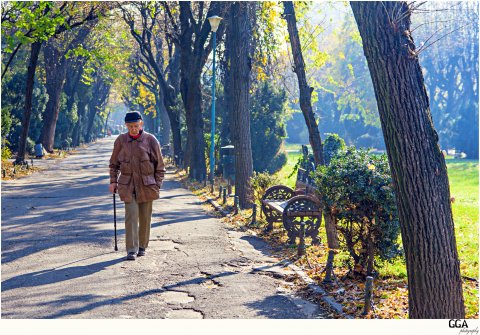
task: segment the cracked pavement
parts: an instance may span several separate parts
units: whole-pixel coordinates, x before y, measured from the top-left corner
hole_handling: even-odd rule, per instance
[[[115,138],[105,138],[62,160],[34,162],[38,165],[46,165],[44,171],[16,180],[2,182],[2,278],[2,318],[170,318],[174,319],[217,318],[290,318],[324,318],[327,314],[316,305],[294,295],[294,285],[287,280],[293,273],[270,255],[268,244],[258,238],[232,229],[205,211],[197,197],[187,190],[174,178],[173,171],[169,169],[161,191],[161,199],[154,202],[150,245],[145,256],[133,261],[125,261],[124,228],[124,206],[117,196],[118,252],[113,251],[113,197],[108,192],[108,161]]]

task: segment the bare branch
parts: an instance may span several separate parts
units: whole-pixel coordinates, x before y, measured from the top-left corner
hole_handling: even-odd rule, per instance
[[[417,55],[418,55],[429,47],[445,37],[467,26],[473,23],[469,23],[459,27],[451,31],[440,37],[431,43],[427,45],[422,46],[422,47],[415,51]],[[431,39],[433,35],[427,40],[427,41]],[[474,24],[476,24],[475,22]]]
[[[433,23],[445,23],[453,21],[456,21],[456,19],[452,19],[450,20],[437,20],[433,21],[425,22],[410,30],[410,33],[412,33],[419,28],[425,25],[427,25]]]

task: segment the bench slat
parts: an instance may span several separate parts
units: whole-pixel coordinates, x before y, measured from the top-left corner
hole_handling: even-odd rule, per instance
[[[280,213],[283,213],[283,211],[288,201],[278,201],[266,200],[262,200],[263,203],[267,206],[275,210]]]
[[[280,213],[283,213],[284,209],[289,201],[278,201],[266,200],[262,200],[263,203],[267,206],[271,208]],[[322,212],[316,211],[294,211],[296,212],[291,212],[287,213],[287,216],[291,217],[308,216],[320,216]]]

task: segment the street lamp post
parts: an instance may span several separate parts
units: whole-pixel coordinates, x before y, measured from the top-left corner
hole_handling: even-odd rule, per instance
[[[214,147],[215,125],[215,86],[216,78],[215,69],[215,65],[216,56],[215,58],[216,50],[216,32],[222,18],[217,16],[213,16],[208,18],[211,27],[213,42],[213,63],[212,70],[213,74],[212,85],[212,99],[211,122],[210,159],[210,176],[211,192],[214,193],[214,172],[215,162]]]

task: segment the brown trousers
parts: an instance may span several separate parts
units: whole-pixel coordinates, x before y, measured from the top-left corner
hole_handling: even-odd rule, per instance
[[[137,203],[135,197],[133,197],[133,201],[129,203],[125,203],[125,220],[126,242],[126,246],[127,252],[132,252],[137,253],[139,248],[147,249],[150,236],[150,230],[152,210],[152,205],[153,201]]]

